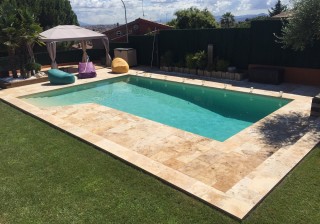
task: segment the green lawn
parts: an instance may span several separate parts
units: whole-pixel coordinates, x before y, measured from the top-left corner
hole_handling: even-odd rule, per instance
[[[7,105],[0,101],[0,223],[145,223],[240,223],[225,214],[190,197],[164,184],[160,181],[78,140]],[[320,217],[320,147],[317,147],[265,200],[243,223],[319,223]]]

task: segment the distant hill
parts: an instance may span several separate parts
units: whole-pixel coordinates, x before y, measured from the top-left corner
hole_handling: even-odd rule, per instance
[[[78,21],[80,26],[83,26],[81,27],[86,26],[90,26],[92,24],[85,23],[81,21]]]
[[[259,13],[261,14],[251,14],[245,15],[235,16],[236,23],[237,22],[241,22],[247,20],[245,19],[250,19],[261,16],[268,16],[268,15],[264,13]],[[215,16],[215,18],[219,23],[222,16]]]

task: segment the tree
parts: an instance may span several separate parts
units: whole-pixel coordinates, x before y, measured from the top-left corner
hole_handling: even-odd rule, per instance
[[[214,28],[218,27],[218,25],[215,20],[214,16],[207,9],[201,10],[200,10],[194,7],[192,7],[187,9],[176,11],[175,14],[176,18],[167,23],[169,24],[168,25],[174,26],[175,28],[180,29],[195,29],[210,28]]]
[[[4,0],[0,6],[0,41],[4,44],[7,49],[9,58],[9,67],[14,77],[17,77],[16,66],[15,61],[14,59],[16,50],[21,44],[22,39],[21,38],[20,22],[18,18],[18,11],[14,0],[8,1],[10,0]]]
[[[73,11],[69,0],[16,0],[18,8],[26,8],[34,14],[36,21],[38,21],[43,29],[48,29],[58,25],[79,25],[76,14]]]
[[[282,4],[281,1],[282,0],[278,0],[274,7],[271,8],[271,10],[268,10],[269,14],[270,17],[280,14],[280,13],[285,11],[287,10],[287,6]]]
[[[248,19],[248,18],[244,20],[246,21],[240,21],[237,23],[235,25],[236,28],[250,28],[251,26],[251,22],[253,21],[262,20],[266,20],[271,19],[267,16],[259,16],[252,18]]]
[[[226,13],[222,15],[221,21],[220,21],[222,29],[223,28],[229,28],[234,27],[235,23],[234,15],[230,12],[226,12]]]
[[[34,54],[32,49],[35,43],[39,45],[43,45],[43,43],[40,39],[40,34],[42,31],[41,25],[37,23],[36,24],[34,15],[31,14],[26,8],[18,10],[18,11],[20,15],[21,25],[21,33],[22,43],[26,48],[29,54],[30,58],[30,62],[35,62]]]
[[[22,9],[18,8],[14,0],[4,0],[0,6],[0,40],[6,47],[8,51],[9,59],[9,67],[14,77],[17,77],[15,57],[16,51],[18,49],[21,47],[27,47],[27,48],[32,60],[35,61],[32,53],[32,47],[35,42],[40,43],[39,38],[39,34],[42,30],[39,24],[36,23],[34,18],[26,8]]]
[[[320,41],[320,22],[319,18],[320,12],[320,0],[298,0],[294,2],[293,10],[293,15],[282,28],[282,36],[277,38],[279,38],[279,42],[283,44],[284,48],[290,47],[294,50],[304,50],[308,45],[312,46],[315,41]]]

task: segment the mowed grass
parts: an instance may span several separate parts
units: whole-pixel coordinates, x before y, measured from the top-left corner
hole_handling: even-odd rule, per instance
[[[231,218],[225,214],[197,200],[126,164],[50,126],[7,105],[0,101],[0,223],[147,223],[239,223],[239,221]],[[241,223],[319,223],[320,193],[320,147],[317,147],[249,216]]]

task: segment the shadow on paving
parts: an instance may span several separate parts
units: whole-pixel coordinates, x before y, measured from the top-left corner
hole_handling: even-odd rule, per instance
[[[279,148],[291,145],[298,141],[302,137],[308,132],[312,130],[315,134],[320,131],[319,122],[316,121],[315,118],[307,116],[306,114],[298,113],[293,113],[291,114],[275,115],[268,119],[264,122],[258,127],[257,126],[257,131],[263,136],[261,140],[265,143],[275,148]]]

